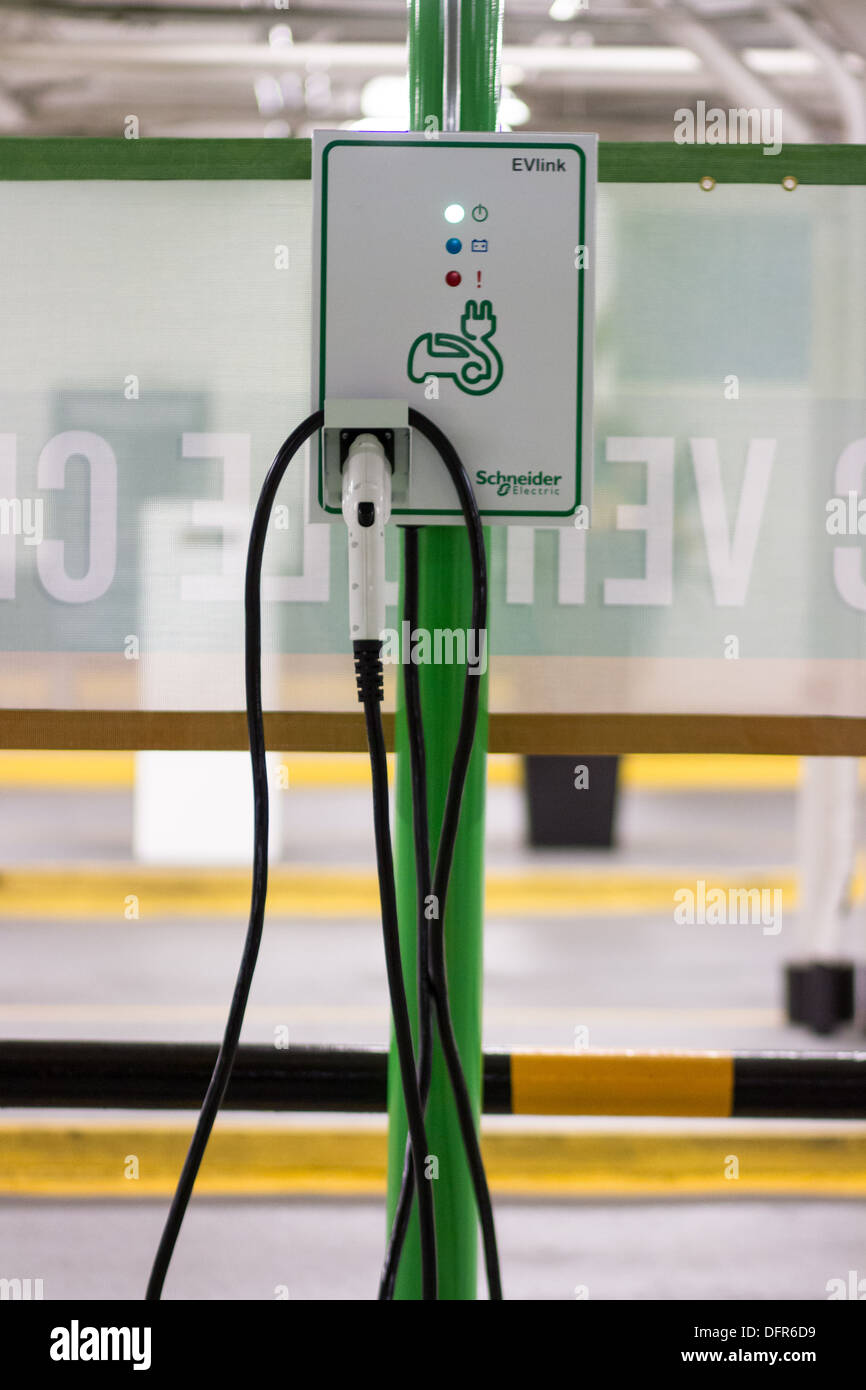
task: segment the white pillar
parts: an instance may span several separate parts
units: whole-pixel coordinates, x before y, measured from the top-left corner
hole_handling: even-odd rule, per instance
[[[802,758],[802,779],[798,802],[798,827],[799,902],[796,958],[803,960],[836,960],[842,952],[842,915],[855,865],[858,797],[859,762],[855,757]]]

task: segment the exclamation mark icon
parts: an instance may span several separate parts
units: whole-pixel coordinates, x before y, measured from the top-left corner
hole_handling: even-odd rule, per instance
[[[482,274],[479,269],[477,272],[477,288],[481,289],[482,278]]]

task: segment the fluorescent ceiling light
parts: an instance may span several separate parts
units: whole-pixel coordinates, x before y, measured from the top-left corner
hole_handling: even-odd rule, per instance
[[[332,95],[330,76],[327,71],[316,70],[308,72],[304,82],[304,98],[308,109],[312,111],[328,109],[331,105]]]
[[[504,87],[499,107],[499,115],[500,121],[503,125],[507,124],[509,128],[525,124],[530,116],[530,107],[509,89]]]
[[[281,85],[277,77],[272,74],[263,74],[256,77],[254,84],[254,91],[259,112],[263,117],[271,117],[284,108],[284,99]]]
[[[404,132],[408,129],[408,119],[402,120],[397,116],[369,116],[353,121],[343,122],[340,128],[352,130],[379,132],[387,131]]]
[[[818,60],[812,53],[796,48],[781,49],[773,48],[751,48],[743,51],[743,60],[753,71],[768,75],[797,75],[815,73],[818,68]]]
[[[515,46],[504,50],[507,59],[530,71],[542,71],[668,73],[681,73],[697,71],[703,66],[697,55],[685,47],[661,45],[596,45],[592,46],[543,47]]]
[[[389,74],[376,76],[365,83],[361,90],[360,107],[363,117],[376,117],[383,116],[401,123],[397,126],[389,126],[384,128],[408,129],[409,117],[409,92],[408,77]]]
[[[549,10],[549,17],[558,21],[568,21],[575,18],[577,14],[588,9],[588,0],[553,0]]]
[[[294,44],[293,35],[291,27],[286,24],[278,24],[271,27],[268,34],[268,42],[271,47],[278,47]]]

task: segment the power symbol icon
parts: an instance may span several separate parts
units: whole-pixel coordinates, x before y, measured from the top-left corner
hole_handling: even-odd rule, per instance
[[[487,220],[489,214],[487,209],[484,205],[479,203],[472,210],[472,217],[477,222],[483,222]]]

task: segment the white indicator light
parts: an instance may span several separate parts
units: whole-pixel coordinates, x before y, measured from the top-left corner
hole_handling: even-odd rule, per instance
[[[445,208],[444,217],[450,223],[456,224],[462,221],[465,215],[465,210],[460,204],[452,204]]]

